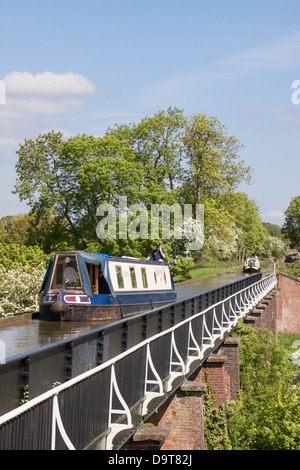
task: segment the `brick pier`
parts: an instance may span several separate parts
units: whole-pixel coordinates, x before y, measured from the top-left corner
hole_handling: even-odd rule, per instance
[[[240,339],[229,337],[200,367],[196,369],[172,396],[168,398],[148,420],[145,427],[141,427],[129,441],[123,446],[122,450],[205,450],[203,414],[203,395],[206,388],[206,371],[208,371],[211,389],[215,396],[215,408],[227,400],[238,400],[239,382],[239,359],[238,348]]]

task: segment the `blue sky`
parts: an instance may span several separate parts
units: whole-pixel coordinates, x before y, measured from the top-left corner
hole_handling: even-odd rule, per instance
[[[235,134],[244,146],[240,156],[254,171],[253,184],[240,186],[259,207],[263,220],[281,225],[284,220],[283,214],[293,197],[299,195],[300,104],[292,103],[292,83],[300,78],[300,2],[293,0],[238,0],[159,0],[146,1],[142,0],[71,0],[0,0],[0,32],[1,46],[0,81],[6,85],[6,101],[0,105],[0,217],[29,211],[28,207],[11,193],[15,183],[16,148],[27,138],[33,138],[52,129],[61,130],[66,137],[78,134],[103,135],[107,127],[120,123],[138,122],[141,118],[172,106],[183,109],[186,114],[201,113],[217,117],[227,128],[229,134]]]

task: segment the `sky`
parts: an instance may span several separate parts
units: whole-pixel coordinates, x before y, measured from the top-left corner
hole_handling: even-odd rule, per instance
[[[37,0],[0,0],[0,217],[29,212],[29,207],[12,193],[16,180],[17,148],[27,139],[33,139],[53,129],[62,132],[65,138],[79,134],[100,136],[114,124],[132,123],[170,107],[182,109],[188,115],[201,113],[218,118],[226,127],[229,135],[235,135],[244,146],[239,157],[253,168],[253,182],[250,186],[243,183],[238,187],[257,203],[263,221],[283,225],[285,212],[293,197],[299,195],[300,175],[300,4],[299,0],[150,0]]]

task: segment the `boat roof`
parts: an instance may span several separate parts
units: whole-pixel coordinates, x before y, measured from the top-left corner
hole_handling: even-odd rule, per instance
[[[122,262],[135,263],[145,263],[146,261],[139,258],[124,256],[118,257],[105,254],[89,253],[82,251],[79,251],[75,252],[58,252],[55,254],[76,254],[80,256],[87,262],[89,262],[93,264],[103,264],[101,263],[106,262],[109,260]],[[168,263],[160,261],[152,261],[150,260],[146,262],[148,263],[156,264],[160,265],[163,264],[168,265]]]

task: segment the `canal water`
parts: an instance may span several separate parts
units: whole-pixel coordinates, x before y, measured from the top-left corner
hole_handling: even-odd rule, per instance
[[[192,281],[176,285],[177,296],[177,300],[183,300],[187,298],[192,297],[197,295],[227,284],[243,279],[243,275],[231,274],[225,274],[219,275],[209,278],[200,279],[196,281]]]
[[[18,325],[4,326],[0,329],[0,344],[5,347],[5,357],[6,359],[35,349],[79,334],[91,330],[108,323],[103,321],[95,322],[47,322],[36,319],[34,320],[28,320],[26,323]],[[225,274],[189,282],[176,285],[177,296],[177,300],[182,300],[235,281],[243,278],[243,275],[231,274]]]

